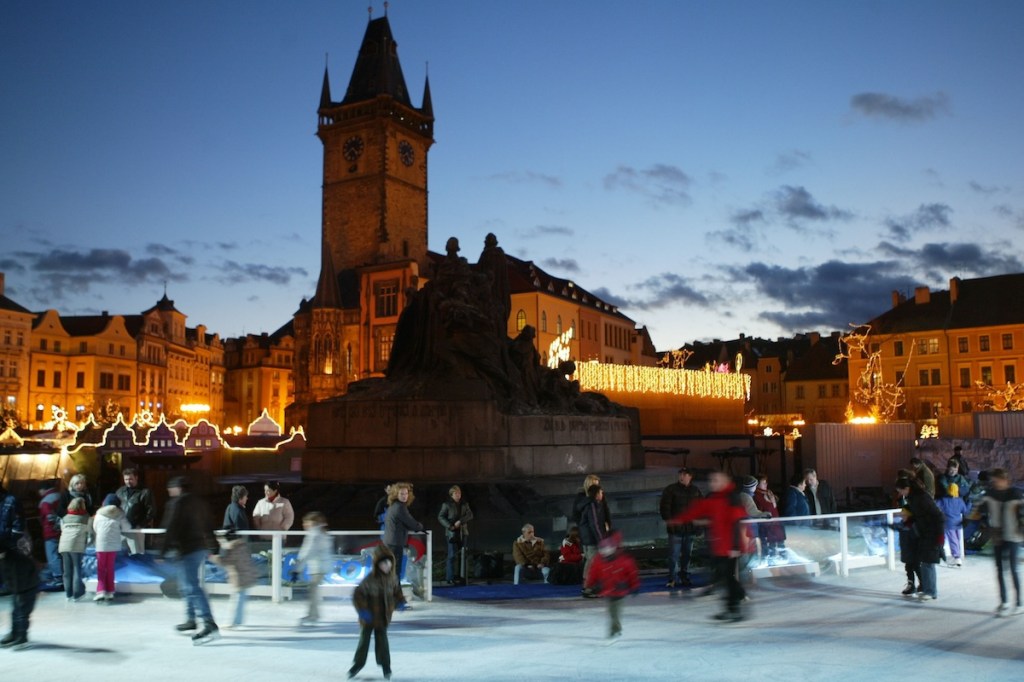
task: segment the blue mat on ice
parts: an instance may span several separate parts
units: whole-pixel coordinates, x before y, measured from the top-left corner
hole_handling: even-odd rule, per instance
[[[433,597],[456,600],[477,601],[524,599],[563,598],[579,598],[581,593],[582,585],[561,585],[547,584],[539,581],[527,582],[515,585],[510,582],[496,582],[489,584],[482,582],[472,582],[467,586],[451,586],[434,584]],[[665,591],[666,578],[664,574],[641,577],[641,593]],[[706,583],[699,576],[694,583],[698,588]]]

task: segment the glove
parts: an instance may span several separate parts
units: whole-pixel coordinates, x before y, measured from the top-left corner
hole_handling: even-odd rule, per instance
[[[402,602],[397,607],[399,611],[405,611],[412,610],[412,606],[410,605],[406,602]]]
[[[357,610],[357,614],[360,621],[368,624],[372,624],[373,620],[373,616],[371,611],[366,609]]]

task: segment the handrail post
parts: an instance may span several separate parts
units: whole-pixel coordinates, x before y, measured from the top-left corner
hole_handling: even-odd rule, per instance
[[[843,577],[849,577],[849,561],[848,518],[846,514],[841,514],[839,518],[840,546],[840,572]]]
[[[426,575],[424,576],[425,588],[425,597],[428,602],[432,601],[432,582],[433,570],[432,562],[433,552],[432,547],[433,533],[429,529],[426,533],[426,552],[427,554],[425,564]]]
[[[282,540],[282,536],[280,531],[274,531],[271,540],[271,583],[272,601],[279,604],[282,600],[282,577],[283,571],[282,567],[283,557],[282,549],[283,545]]]
[[[887,531],[887,562],[888,570],[895,571],[896,567],[895,553],[896,549],[895,544],[895,532],[892,527],[894,514],[892,510],[886,511]]]

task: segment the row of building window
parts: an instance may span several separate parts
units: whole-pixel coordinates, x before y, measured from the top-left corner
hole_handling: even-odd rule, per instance
[[[115,382],[115,374],[108,372],[100,372],[99,377],[100,389],[113,389]],[[116,378],[117,390],[122,391],[131,391],[131,378],[129,375],[119,374]],[[84,389],[86,382],[86,372],[77,372],[75,379],[75,389]],[[52,378],[52,388],[62,388],[63,379],[63,375],[61,371],[54,371]],[[46,387],[46,371],[42,369],[37,370],[36,387]]]
[[[828,397],[831,392],[831,398],[848,397],[850,387],[846,384],[830,384],[832,385],[819,384],[817,387],[817,396],[820,400]],[[806,399],[805,385],[797,385],[795,388],[795,397],[799,400]]]
[[[915,339],[915,352],[920,355],[938,354],[940,350],[939,338]],[[1000,338],[1002,350],[1013,350],[1014,346],[1013,333],[1003,333]],[[957,337],[957,352],[962,353],[970,353],[970,337]],[[991,340],[990,335],[979,335],[978,340],[979,351],[986,352],[991,351]],[[895,357],[905,356],[905,349],[903,340],[894,340],[893,345],[893,353]],[[880,349],[880,343],[872,343],[871,352],[877,353]]]
[[[4,330],[4,335],[3,342],[5,346],[11,346],[14,340],[17,347],[24,347],[24,332],[20,331],[17,331],[16,336],[12,334],[12,330]]]

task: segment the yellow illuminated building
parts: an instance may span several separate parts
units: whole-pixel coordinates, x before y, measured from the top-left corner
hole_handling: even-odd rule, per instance
[[[4,273],[0,272],[0,402],[0,416],[22,419],[29,403],[28,380],[30,363],[29,346],[32,330],[32,325],[35,315],[5,295],[5,280]],[[5,425],[0,421],[0,429]]]
[[[250,424],[265,414],[279,425],[284,423],[286,406],[292,402],[294,390],[293,386],[294,340],[286,330],[280,330],[272,335],[265,334],[226,339],[224,346],[224,359],[227,372],[227,384],[225,388],[225,428]]]

